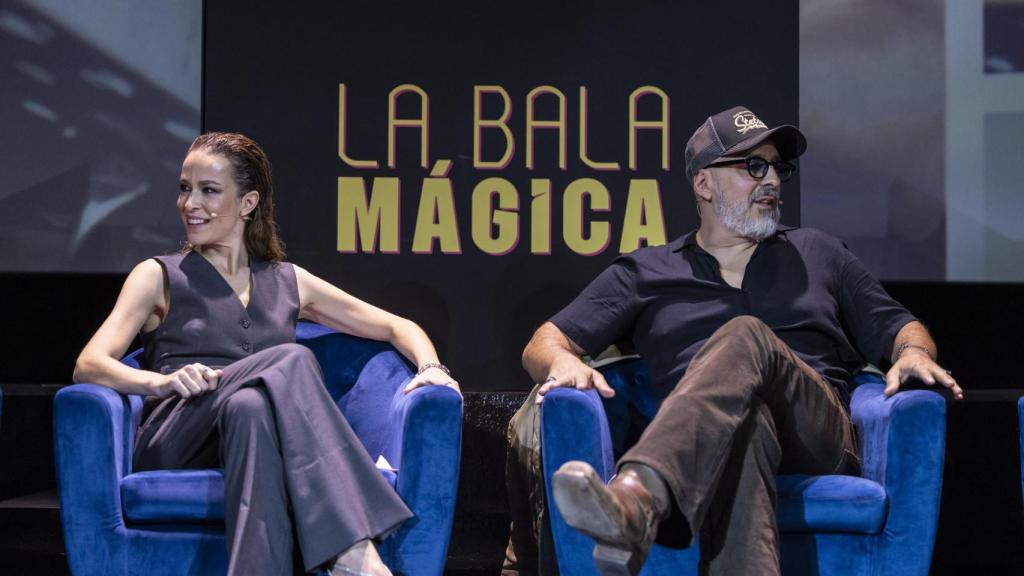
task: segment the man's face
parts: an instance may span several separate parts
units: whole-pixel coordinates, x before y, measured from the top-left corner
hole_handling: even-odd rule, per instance
[[[716,215],[725,227],[738,235],[759,242],[775,234],[780,217],[780,204],[781,182],[774,168],[770,167],[767,174],[759,180],[750,175],[744,164],[706,168],[712,172],[709,181],[713,195],[712,204]],[[781,157],[773,143],[765,143],[749,151],[731,158],[744,158],[758,155],[771,163]],[[719,161],[726,160],[723,156]]]

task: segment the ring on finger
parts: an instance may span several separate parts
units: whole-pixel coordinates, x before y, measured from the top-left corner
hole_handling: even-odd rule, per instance
[[[555,382],[559,381],[558,380],[555,376],[549,376],[545,379],[544,384]]]

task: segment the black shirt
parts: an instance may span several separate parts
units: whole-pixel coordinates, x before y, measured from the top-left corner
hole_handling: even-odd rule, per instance
[[[595,355],[614,342],[630,338],[649,368],[657,397],[663,400],[683,376],[692,357],[716,330],[736,316],[749,315],[760,319],[803,360],[825,377],[847,403],[852,375],[867,362],[879,365],[886,361],[897,332],[915,317],[886,293],[880,284],[841,241],[817,229],[780,227],[776,235],[758,244],[745,270],[741,289],[732,287],[723,280],[717,260],[697,244],[695,230],[667,245],[643,248],[619,257],[572,302],[550,320],[588,354]]]

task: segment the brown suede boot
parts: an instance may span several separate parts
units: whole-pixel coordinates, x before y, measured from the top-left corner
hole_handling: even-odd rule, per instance
[[[658,523],[669,515],[670,498],[667,486],[654,469],[638,464],[626,464],[607,487],[594,469],[586,462],[570,461],[561,466],[553,478],[553,492],[555,503],[568,524],[598,540],[594,552],[595,565],[604,576],[635,576],[640,570],[656,535]]]

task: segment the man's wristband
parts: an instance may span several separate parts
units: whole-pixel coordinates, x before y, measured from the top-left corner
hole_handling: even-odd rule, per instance
[[[907,349],[914,348],[922,351],[926,353],[926,355],[934,361],[935,357],[932,351],[926,347],[919,345],[911,343],[902,343],[897,349],[895,356],[895,360],[899,360]]]
[[[437,368],[443,371],[446,375],[451,376],[451,373],[448,367],[443,364],[434,362],[430,362],[424,364],[418,368],[416,375],[420,375],[424,372],[432,368]]]

